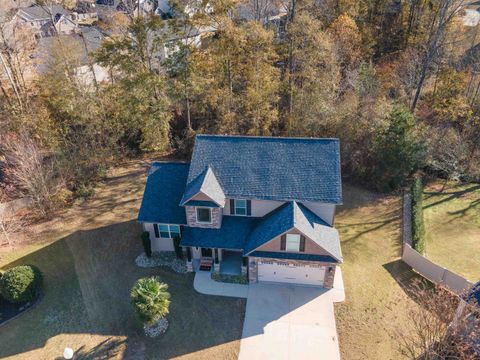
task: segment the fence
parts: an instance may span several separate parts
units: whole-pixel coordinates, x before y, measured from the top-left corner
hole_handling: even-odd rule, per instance
[[[431,281],[437,284],[445,287],[458,294],[462,293],[473,285],[470,281],[455,273],[434,263],[412,248],[411,234],[411,201],[410,194],[405,194],[403,201],[403,218],[402,235],[403,241],[402,260],[406,263],[422,276]]]

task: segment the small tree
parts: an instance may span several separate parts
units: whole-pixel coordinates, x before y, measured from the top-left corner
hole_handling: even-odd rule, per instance
[[[418,167],[422,148],[415,130],[416,121],[414,115],[405,107],[398,106],[393,108],[387,119],[388,123],[387,127],[379,137],[376,146],[376,151],[378,160],[375,172],[375,180],[379,189],[384,191],[393,190],[403,183],[408,176]]]
[[[135,311],[140,321],[147,325],[153,325],[169,313],[170,295],[167,291],[168,285],[159,281],[158,277],[149,277],[147,278],[142,278],[137,281],[131,290],[130,294]]]
[[[18,266],[7,270],[2,276],[0,280],[0,295],[8,301],[12,303],[19,303],[32,301],[37,298],[40,293],[42,284],[42,274],[36,266],[24,265],[22,266]]]
[[[179,236],[175,236],[174,239],[173,238],[175,252],[178,259],[183,259],[183,253],[182,248],[180,245],[180,240],[181,240]]]
[[[141,238],[144,249],[146,256],[150,258],[152,255],[151,245],[150,234],[148,231],[144,231],[141,236]]]
[[[425,228],[423,210],[423,189],[422,178],[418,175],[415,179],[411,189],[412,201],[412,244],[414,249],[423,254],[426,249],[425,232]]]

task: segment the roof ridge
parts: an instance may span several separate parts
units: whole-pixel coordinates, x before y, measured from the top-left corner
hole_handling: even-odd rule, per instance
[[[205,138],[209,137],[216,138],[233,138],[256,139],[260,139],[283,140],[302,140],[323,141],[340,141],[340,138],[329,138],[307,137],[292,137],[270,136],[263,136],[241,135],[219,134],[196,134],[196,137]]]

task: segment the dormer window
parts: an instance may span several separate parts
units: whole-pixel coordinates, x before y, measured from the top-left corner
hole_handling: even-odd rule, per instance
[[[210,223],[212,222],[211,209],[209,208],[198,207],[196,210],[197,214],[197,222],[200,223]]]
[[[251,214],[251,200],[239,199],[231,199],[230,202],[230,215],[246,216],[250,216]]]

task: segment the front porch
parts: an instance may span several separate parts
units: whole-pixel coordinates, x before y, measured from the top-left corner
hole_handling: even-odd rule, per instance
[[[241,251],[213,248],[188,247],[190,248],[184,248],[187,253],[187,266],[190,271],[214,271],[224,275],[239,275],[247,273],[247,261],[244,259]]]

